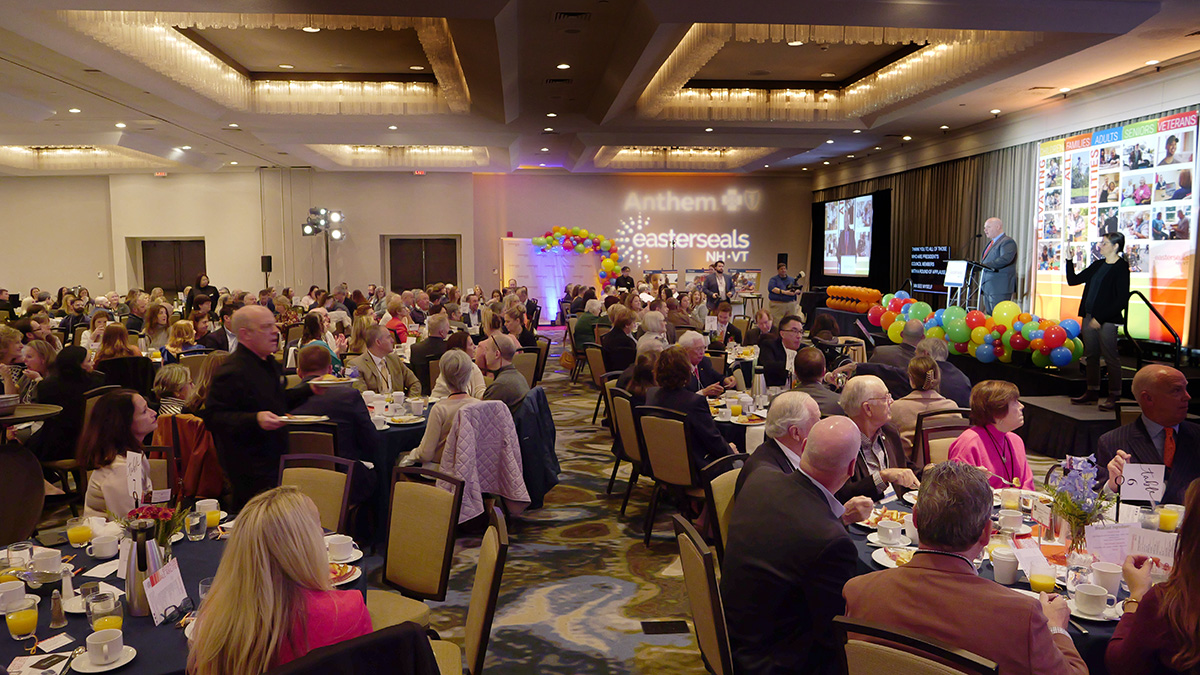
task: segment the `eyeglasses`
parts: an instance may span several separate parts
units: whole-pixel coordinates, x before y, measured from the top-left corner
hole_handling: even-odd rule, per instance
[[[889,393],[884,396],[868,398],[867,401],[884,400],[891,402],[894,400],[893,396]]]
[[[788,330],[784,330],[780,331],[783,333],[796,334],[802,334],[804,330],[800,329],[786,329]]]

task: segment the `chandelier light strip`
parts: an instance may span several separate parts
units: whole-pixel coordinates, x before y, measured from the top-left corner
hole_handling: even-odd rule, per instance
[[[0,164],[25,170],[41,171],[100,170],[123,169],[166,168],[177,164],[152,155],[116,146],[0,146]]]
[[[598,168],[625,169],[680,169],[703,170],[732,170],[774,152],[779,148],[761,147],[680,147],[648,146],[602,146],[594,156],[593,163]]]
[[[315,144],[305,146],[341,166],[356,168],[406,168],[413,169],[470,168],[487,166],[490,162],[490,156],[487,148],[482,146],[404,146],[325,144]]]

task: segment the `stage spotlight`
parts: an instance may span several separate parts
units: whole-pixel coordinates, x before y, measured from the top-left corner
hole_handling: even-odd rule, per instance
[[[302,226],[302,232],[303,236],[313,236],[318,233],[316,229],[312,224],[308,223],[304,223]]]
[[[331,211],[329,214],[329,221],[333,223],[338,223],[342,222],[343,218],[342,212],[338,211]]]
[[[345,236],[345,232],[340,228],[334,228],[330,230],[330,238],[335,241],[339,241],[343,240]]]

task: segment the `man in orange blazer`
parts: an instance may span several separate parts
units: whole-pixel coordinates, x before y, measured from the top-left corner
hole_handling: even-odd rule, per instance
[[[844,584],[847,616],[923,635],[998,663],[1000,673],[1087,674],[1088,670],[1066,630],[1070,612],[1062,596],[1042,594],[1038,600],[978,576],[972,562],[987,545],[991,532],[992,491],[983,472],[962,462],[945,462],[930,467],[924,474],[914,515],[921,545],[909,564],[857,577]]]

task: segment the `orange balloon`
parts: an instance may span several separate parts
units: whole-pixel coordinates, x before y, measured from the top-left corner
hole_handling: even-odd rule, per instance
[[[1032,315],[1029,313],[1020,313],[1017,317],[1017,321],[1020,321],[1022,323],[1029,323],[1032,319]]]
[[[989,332],[996,326],[994,319],[989,316],[985,320],[984,326]]]
[[[895,320],[898,315],[894,312],[889,311],[885,311],[881,318],[881,322],[880,326],[886,331]]]

